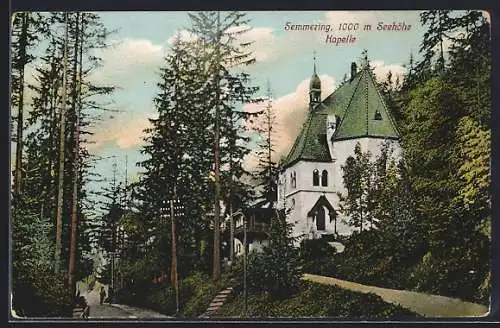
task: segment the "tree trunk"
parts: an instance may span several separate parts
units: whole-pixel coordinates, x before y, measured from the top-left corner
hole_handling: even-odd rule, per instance
[[[73,68],[74,72],[73,81],[73,88],[75,88],[73,95],[73,105],[75,114],[74,145],[73,182],[71,218],[71,235],[70,246],[69,269],[69,285],[71,296],[75,295],[76,289],[75,273],[76,265],[77,232],[78,220],[78,189],[79,167],[79,144],[80,126],[81,96],[82,62],[82,54],[83,42],[80,43],[81,30],[79,25],[80,13],[76,13],[75,43],[74,56],[74,63]],[[78,71],[78,82],[77,79],[77,69]]]
[[[56,238],[55,261],[55,272],[60,273],[61,259],[62,237],[62,222],[63,200],[64,185],[65,147],[65,134],[66,98],[66,91],[67,87],[66,83],[67,77],[67,54],[68,32],[68,13],[65,13],[65,36],[64,41],[63,64],[63,75],[62,98],[60,112],[59,160],[58,177],[58,191],[56,205],[57,203],[56,214]]]
[[[15,204],[18,202],[21,195],[22,175],[22,160],[23,138],[23,120],[24,122],[23,114],[24,92],[24,71],[26,63],[26,57],[27,37],[29,22],[28,17],[28,13],[20,13],[22,16],[22,26],[20,40],[20,48],[19,53],[20,61],[18,69],[19,71],[19,78],[18,93],[19,97],[18,102],[17,128],[16,153],[16,162],[14,178],[14,198]]]
[[[176,314],[180,313],[179,312],[179,292],[178,277],[177,264],[178,266],[177,259],[177,239],[176,228],[174,204],[175,202],[179,206],[178,200],[176,198],[176,191],[174,186],[174,190],[172,198],[170,201],[171,230],[171,283],[174,288],[176,300]]]
[[[216,54],[216,63],[217,67],[216,72],[216,89],[215,127],[214,158],[215,188],[214,211],[214,234],[213,257],[213,280],[216,281],[220,278],[221,271],[220,264],[220,118],[220,108],[219,104],[220,98],[220,88],[219,84],[220,74],[220,31],[220,14],[218,11],[217,18]]]

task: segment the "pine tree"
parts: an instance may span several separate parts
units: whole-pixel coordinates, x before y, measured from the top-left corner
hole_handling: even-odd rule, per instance
[[[450,34],[454,29],[455,27],[450,17],[450,10],[431,10],[420,13],[420,21],[424,26],[428,26],[428,30],[424,35],[420,51],[424,56],[423,62],[430,64],[436,53],[436,48],[438,48],[437,52],[436,69],[438,72],[442,72],[445,68],[444,47],[444,42],[451,37]]]
[[[36,58],[32,52],[37,43],[42,37],[46,33],[47,23],[42,15],[35,13],[22,12],[13,14],[12,25],[12,38],[11,49],[12,71],[11,100],[11,105],[17,112],[17,117],[11,119],[17,122],[17,131],[15,136],[16,146],[16,161],[14,175],[14,202],[18,201],[21,193],[22,183],[22,165],[23,147],[24,113],[25,67]]]
[[[259,160],[257,168],[257,178],[264,190],[263,193],[264,198],[270,202],[269,206],[273,207],[274,202],[277,201],[277,183],[278,167],[276,162],[273,158],[275,152],[275,148],[277,140],[276,129],[277,131],[276,116],[272,100],[271,87],[268,81],[266,106],[260,114],[256,124],[255,132],[259,133],[260,141],[257,153]]]
[[[252,43],[238,41],[238,37],[248,31],[249,27],[244,26],[248,23],[244,13],[236,12],[225,13],[215,12],[201,12],[196,14],[190,14],[192,25],[191,31],[204,43],[206,52],[203,57],[207,63],[209,74],[210,92],[206,94],[206,100],[212,110],[214,121],[214,187],[215,191],[214,204],[214,216],[213,279],[218,280],[220,276],[220,224],[221,176],[221,167],[225,158],[226,163],[231,162],[231,168],[233,172],[230,176],[241,176],[241,163],[244,155],[250,151],[243,146],[237,141],[242,137],[243,127],[238,119],[249,114],[235,110],[234,103],[239,102],[245,103],[250,101],[257,88],[249,86],[249,75],[243,72],[238,74],[234,73],[234,68],[239,66],[252,64],[256,61],[245,48]],[[228,180],[232,184],[232,178]]]
[[[163,270],[167,271],[170,255],[160,249],[161,245],[170,245],[170,226],[160,214],[165,210],[168,218],[167,203],[174,198],[174,188],[176,196],[184,206],[186,215],[178,223],[178,232],[181,237],[179,246],[179,262],[183,261],[182,268],[186,270],[193,267],[200,258],[200,245],[204,229],[208,228],[204,218],[207,213],[210,192],[206,181],[212,168],[209,154],[212,150],[211,115],[204,99],[207,89],[205,63],[199,60],[203,48],[201,42],[185,43],[178,35],[170,52],[166,57],[164,65],[161,69],[161,80],[158,85],[160,91],[154,101],[158,112],[158,118],[150,120],[152,127],[146,130],[146,146],[141,150],[148,158],[139,164],[146,169],[139,185],[139,198],[143,215],[151,218],[148,226],[161,237],[154,242],[162,257],[161,264]]]
[[[456,19],[458,21],[456,24],[462,31],[460,35],[451,46],[449,51],[450,63],[450,68],[445,80],[456,88],[456,93],[464,104],[468,115],[485,127],[491,128],[491,46],[490,25],[479,11],[470,11],[463,16]]]
[[[61,281],[56,289],[61,287],[68,296],[74,288],[74,281],[93,270],[90,255],[90,240],[86,234],[87,224],[86,216],[88,215],[85,185],[89,178],[88,152],[85,145],[86,140],[80,137],[89,133],[88,127],[95,119],[91,112],[99,110],[97,96],[113,91],[110,87],[103,88],[89,82],[89,76],[99,59],[90,53],[93,47],[101,46],[106,35],[97,15],[84,13],[54,13],[40,15],[47,21],[47,29],[43,32],[48,42],[41,45],[39,51],[44,54],[36,61],[35,83],[28,86],[35,92],[25,128],[27,132],[24,145],[26,155],[25,164],[31,177],[23,182],[27,194],[21,200],[29,204],[25,211],[44,220],[55,217],[58,209],[60,220],[59,230],[53,226],[47,233],[46,238],[57,240],[58,248],[53,243],[50,248],[52,252],[59,250],[59,269],[67,266],[70,248],[70,221],[63,218],[69,218],[72,213],[79,217],[73,249],[73,279],[69,287]],[[65,103],[65,124],[61,124],[59,113]],[[33,286],[39,283],[35,280],[23,282],[21,286]],[[66,74],[63,73],[64,52],[67,56]],[[67,92],[62,92],[63,80],[66,80]],[[63,152],[57,151],[62,141],[64,145]],[[55,270],[56,266],[54,262],[50,265],[50,270]],[[64,168],[62,172],[57,169],[62,162]],[[59,155],[63,155],[63,162],[60,161]],[[40,288],[39,293],[47,292]],[[55,275],[59,280],[63,276]],[[62,188],[57,187],[62,181]],[[37,279],[44,279],[43,274]],[[27,306],[21,302],[20,307]]]

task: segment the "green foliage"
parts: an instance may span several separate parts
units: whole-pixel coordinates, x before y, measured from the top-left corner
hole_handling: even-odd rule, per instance
[[[183,305],[182,305],[184,316],[194,318],[204,313],[210,303],[216,295],[230,284],[227,276],[222,276],[222,278],[215,282],[207,274],[199,272],[194,272],[182,281],[181,293],[183,301]]]
[[[457,134],[458,136],[458,144],[457,159],[460,163],[458,174],[460,182],[457,199],[468,206],[487,214],[490,206],[491,184],[490,164],[491,142],[491,131],[481,127],[478,123],[468,116],[466,116],[459,121]]]
[[[250,252],[247,257],[247,286],[248,290],[258,293],[262,292],[268,294],[274,298],[284,298],[295,292],[299,287],[301,279],[303,273],[301,256],[298,248],[294,247],[295,238],[291,237],[292,225],[286,221],[283,212],[272,217],[269,238],[269,245],[263,247],[263,252]],[[241,255],[233,262],[227,275],[229,280],[230,278],[238,283],[234,286],[238,292],[242,290],[244,271],[243,259]]]
[[[175,294],[173,289],[170,285],[162,284],[153,288],[152,288],[145,299],[144,306],[148,308],[159,312],[165,314],[170,315],[175,313],[176,309],[175,298]]]
[[[58,317],[71,315],[72,307],[72,300],[67,292],[67,277],[62,274],[54,274],[52,263],[53,255],[52,251],[53,245],[47,236],[51,225],[44,219],[40,219],[21,212],[16,212],[13,217],[12,238],[13,259],[12,272],[13,307],[17,315],[28,317]]]
[[[373,187],[373,167],[370,162],[371,158],[371,152],[362,152],[360,143],[358,142],[355,147],[353,156],[348,157],[344,166],[342,166],[343,176],[343,181],[344,185],[347,190],[347,195],[339,194],[341,210],[347,215],[348,219],[347,223],[353,226],[358,227],[360,232],[363,231],[365,222],[370,222],[370,226],[373,227],[373,193],[371,192]]]
[[[117,302],[130,305],[153,310],[166,315],[172,315],[176,313],[175,292],[169,284],[161,283],[162,284],[148,285],[142,285],[140,290],[132,289],[123,289],[118,291],[115,297]]]
[[[272,217],[269,235],[269,245],[264,247],[262,254],[255,254],[252,262],[248,262],[250,280],[254,282],[249,285],[257,290],[268,293],[273,297],[280,298],[285,297],[291,293],[295,292],[299,287],[302,274],[302,262],[300,258],[299,250],[295,246],[295,238],[291,237],[293,225],[287,221],[283,212],[276,212],[276,215]]]
[[[203,313],[207,308],[215,296],[222,290],[230,285],[229,278],[225,275],[215,283],[207,273],[193,271],[187,277],[181,280],[179,285],[179,309],[183,317],[195,318]],[[123,304],[127,304],[150,309],[169,315],[175,314],[176,310],[176,305],[175,292],[169,282],[153,284],[148,278],[136,281],[130,286],[119,291],[117,297],[117,301]]]
[[[418,317],[418,315],[401,307],[384,303],[381,298],[373,294],[362,294],[349,291],[333,286],[329,286],[307,282],[303,282],[300,287],[300,290],[285,299],[276,300],[264,294],[253,294],[248,297],[248,317],[258,317],[262,318],[271,317],[329,317],[341,319],[368,320],[395,319],[412,319]],[[242,315],[244,298],[240,296],[229,300],[220,308],[217,315],[224,317],[238,317]]]
[[[310,259],[311,260],[327,258],[332,257],[336,252],[335,248],[328,244],[327,240],[323,238],[317,239],[304,239],[301,243],[301,247],[300,252],[302,260],[306,260]]]
[[[16,277],[13,283],[13,308],[18,316],[33,317],[67,317],[71,316],[73,307],[73,300],[69,295],[67,291],[68,287],[66,283],[67,277],[64,275],[54,275],[53,271],[46,268],[28,267],[24,267],[20,265],[13,266],[13,273]]]
[[[211,210],[210,185],[207,179],[211,170],[211,160],[213,130],[211,130],[212,118],[210,110],[205,104],[204,94],[207,93],[205,62],[200,59],[204,50],[200,44],[183,42],[177,38],[160,71],[159,91],[154,103],[158,112],[158,118],[150,120],[152,127],[145,130],[145,138],[146,144],[141,151],[147,158],[138,164],[145,169],[140,182],[135,186],[137,206],[142,215],[136,222],[136,243],[143,248],[147,243],[151,255],[159,259],[158,268],[167,272],[170,262],[170,251],[164,252],[171,246],[171,222],[169,201],[176,198],[181,201],[183,208],[176,208],[177,233],[183,237],[178,242],[178,258],[183,267],[190,271],[197,264],[195,259],[200,258],[200,245],[205,230],[208,230],[207,212]]]

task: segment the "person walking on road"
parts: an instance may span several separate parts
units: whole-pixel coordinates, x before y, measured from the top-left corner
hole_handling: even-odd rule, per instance
[[[104,287],[102,285],[100,292],[100,305],[102,305],[106,297],[106,292]]]

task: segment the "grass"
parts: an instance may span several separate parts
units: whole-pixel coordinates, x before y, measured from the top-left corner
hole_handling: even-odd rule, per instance
[[[488,311],[485,306],[438,295],[432,295],[402,290],[397,290],[364,285],[353,282],[338,279],[330,277],[326,277],[307,274],[305,276],[306,280],[328,285],[336,285],[348,290],[365,293],[373,293],[378,295],[386,302],[400,305],[421,315],[427,317],[451,317],[474,316],[482,316]]]
[[[255,294],[249,295],[247,305],[247,317],[262,318],[278,317],[283,318],[322,317],[329,317],[339,319],[370,320],[387,320],[416,319],[419,315],[399,306],[386,303],[378,296],[374,294],[366,294],[345,290],[335,286],[322,285],[314,282],[304,282],[299,292],[285,299],[278,300],[264,294]],[[244,298],[239,295],[229,299],[219,310],[216,316],[223,317],[243,317]]]
[[[223,275],[216,283],[207,275],[197,273],[185,279],[182,284],[185,292],[183,298],[187,300],[183,309],[183,316],[194,318],[204,313],[207,308],[215,296],[222,290],[230,285],[229,279]]]

